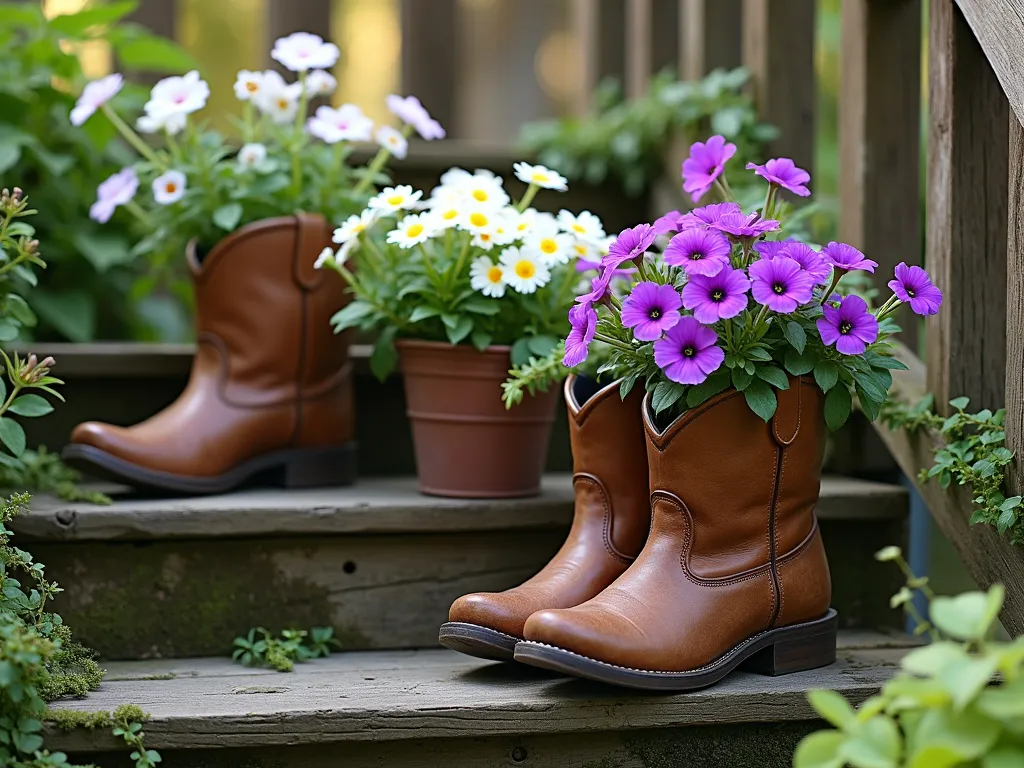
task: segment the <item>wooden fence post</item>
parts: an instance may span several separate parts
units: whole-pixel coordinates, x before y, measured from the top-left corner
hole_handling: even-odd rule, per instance
[[[734,69],[742,64],[742,0],[679,0],[680,52],[679,72],[682,80],[698,80],[716,68]]]
[[[328,41],[331,37],[331,3],[324,0],[267,0],[267,60],[270,66],[280,66],[269,57],[269,53],[276,39],[298,31],[314,33]]]
[[[742,22],[744,63],[753,75],[755,99],[761,119],[778,127],[781,135],[769,150],[776,156],[788,156],[813,175],[813,155],[815,124],[815,75],[814,70],[815,0],[743,0]]]
[[[455,136],[457,57],[458,49],[457,0],[402,0],[401,11],[402,44],[401,51],[401,78],[403,94],[415,94],[430,112],[449,132],[449,136]]]
[[[1014,494],[1024,494],[1024,128],[1016,115],[1011,113],[1009,117],[1009,154],[1007,252],[1006,269],[1006,360],[1005,393],[1007,446],[1017,456],[1017,464],[1012,467],[1008,477],[1010,491]]]
[[[625,32],[626,42],[626,67],[625,92],[628,98],[638,98],[646,92],[653,68],[652,46],[653,0],[627,0]]]

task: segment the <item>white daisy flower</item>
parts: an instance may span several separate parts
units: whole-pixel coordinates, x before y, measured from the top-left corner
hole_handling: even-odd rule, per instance
[[[187,117],[184,113],[164,113],[166,114],[143,115],[136,120],[136,129],[143,133],[151,134],[165,131],[171,135],[177,135],[186,127]]]
[[[489,174],[485,175],[478,172],[472,176],[461,180],[458,184],[460,191],[471,205],[479,208],[496,209],[504,207],[510,202],[510,198],[503,188],[502,179]]]
[[[234,84],[234,91],[237,98],[243,101],[250,101],[255,99],[262,88],[264,73],[245,70],[238,71],[236,80]]]
[[[540,287],[544,286],[550,281],[551,275],[547,266],[543,263],[538,254],[532,253],[527,250],[513,246],[508,248],[503,252],[500,262],[504,270],[506,282],[516,291],[523,294],[533,293]]]
[[[498,298],[504,296],[506,288],[505,274],[503,268],[495,263],[488,256],[481,256],[474,260],[470,266],[471,287],[489,297]]]
[[[475,233],[492,230],[497,220],[498,214],[487,209],[473,208],[464,213],[459,224],[460,228]]]
[[[400,185],[396,187],[387,187],[369,201],[368,207],[377,211],[382,215],[394,213],[400,210],[412,210],[422,196],[422,191],[414,191],[410,185]]]
[[[317,69],[309,72],[306,78],[306,90],[309,95],[313,97],[330,95],[337,89],[337,81],[335,77],[325,70]]]
[[[387,242],[396,245],[404,249],[408,249],[427,240],[434,234],[429,217],[422,214],[413,214],[405,216],[398,224],[396,228],[387,234]]]
[[[435,228],[439,230],[449,229],[458,225],[462,218],[464,212],[463,208],[454,203],[445,203],[434,200],[430,207],[430,214],[434,222]]]
[[[579,238],[575,238],[571,249],[571,253],[574,258],[592,262],[600,261],[606,253],[602,254],[593,242]]]
[[[279,73],[273,70],[268,70],[263,73],[261,88],[253,99],[253,103],[261,113],[269,115],[275,123],[284,124],[293,120],[297,112],[302,90],[301,83],[287,83]]]
[[[615,235],[610,235],[600,240],[596,245],[598,252],[602,257],[607,256],[610,251],[611,246],[613,245],[617,238]]]
[[[529,185],[536,185],[541,188],[567,191],[567,179],[556,172],[541,165],[533,165],[523,162],[519,162],[514,165],[515,174],[520,180]]]
[[[329,247],[325,247],[320,253],[314,263],[314,269],[322,269],[335,263],[335,253],[333,249]]]
[[[566,264],[574,255],[573,247],[575,238],[563,233],[555,233],[540,231],[536,231],[526,236],[524,243],[524,249],[535,253],[548,266]]]
[[[498,237],[494,229],[488,229],[476,233],[472,239],[470,244],[475,247],[488,251],[492,250],[498,244]]]
[[[343,266],[347,262],[350,255],[359,245],[359,241],[356,237],[349,240],[340,246],[335,256],[335,265]]]
[[[474,176],[467,171],[459,167],[453,167],[440,176],[440,183],[439,187],[451,187]],[[487,173],[489,172],[478,170],[477,173]]]
[[[407,156],[408,148],[408,142],[401,132],[390,126],[386,125],[381,125],[374,136],[380,146],[390,151],[397,159],[403,159]]]
[[[244,168],[251,168],[263,162],[267,156],[267,149],[265,145],[258,143],[249,143],[242,146],[238,153],[237,158],[238,163]]]
[[[595,242],[602,240],[606,235],[602,222],[597,216],[588,211],[583,211],[577,216],[567,210],[563,209],[558,212],[557,221],[563,231],[576,237]]]
[[[335,44],[324,41],[321,36],[305,32],[296,32],[276,40],[270,56],[292,71],[296,72],[307,71],[311,69],[330,69],[337,63],[340,53],[339,49]]]
[[[184,196],[186,189],[186,178],[184,174],[175,170],[169,170],[152,181],[152,188],[155,201],[161,205],[168,205],[177,202]]]
[[[359,215],[352,215],[339,227],[334,230],[332,241],[338,244],[344,244],[355,239],[378,220],[378,215],[376,210],[368,208]]]

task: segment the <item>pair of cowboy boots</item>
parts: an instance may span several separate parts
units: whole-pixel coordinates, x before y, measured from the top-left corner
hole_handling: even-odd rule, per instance
[[[301,214],[254,222],[227,236],[201,259],[192,243],[185,256],[195,287],[197,350],[186,389],[174,403],[148,420],[129,428],[89,421],[76,427],[62,455],[68,463],[91,474],[136,486],[189,494],[223,492],[256,476],[291,487],[344,484],[355,479],[355,458],[352,368],[348,358],[349,334],[334,335],[329,320],[347,301],[341,277],[334,271],[313,268],[320,251],[331,244],[332,229],[322,216]]]
[[[575,517],[565,545],[542,571],[521,586],[504,592],[470,594],[456,600],[439,634],[442,645],[483,658],[514,660],[580,677],[642,689],[685,690],[713,684],[739,666],[769,675],[822,667],[835,661],[836,612],[830,608],[831,589],[829,571],[814,510],[818,499],[825,436],[820,391],[813,382],[792,378],[789,389],[778,393],[777,413],[767,424],[749,409],[741,392],[727,390],[661,428],[639,392],[620,400],[618,382],[602,388],[583,378],[570,376],[565,385],[574,460]]]

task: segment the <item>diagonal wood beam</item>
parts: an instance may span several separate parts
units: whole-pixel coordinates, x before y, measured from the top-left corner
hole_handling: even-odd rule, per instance
[[[955,0],[986,55],[1019,121],[1024,123],[1024,47],[1020,44],[1024,37],[1024,0]]]

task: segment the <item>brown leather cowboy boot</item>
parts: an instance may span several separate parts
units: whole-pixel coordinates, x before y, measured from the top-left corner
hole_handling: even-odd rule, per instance
[[[592,598],[624,572],[642,548],[649,529],[648,470],[640,410],[642,393],[638,388],[623,401],[620,397],[618,381],[602,388],[590,379],[572,376],[566,381],[564,391],[568,411],[574,466],[575,509],[572,527],[562,548],[538,574],[518,587],[499,593],[477,593],[461,597],[450,607],[450,622],[440,627],[439,643],[457,651],[484,658],[510,660],[527,618],[541,608],[573,606]]]
[[[643,408],[651,473],[653,526],[644,550],[626,573],[595,598],[572,609],[539,611],[525,625],[525,641],[516,645],[515,660],[583,677],[636,688],[684,690],[713,684],[741,664],[772,675],[826,666],[835,660],[836,612],[829,608],[831,591],[828,567],[814,511],[818,499],[825,433],[821,392],[813,381],[790,379],[790,389],[778,393],[778,410],[768,425],[749,409],[742,394],[732,389],[679,417],[662,431],[656,427],[646,399]]]
[[[133,485],[186,493],[223,492],[260,473],[291,487],[352,482],[355,468],[352,378],[347,335],[335,336],[328,320],[345,302],[343,281],[333,270],[314,270],[314,260],[331,241],[331,229],[322,217],[304,214],[261,221],[242,227],[215,246],[200,264],[193,244],[185,255],[195,283],[197,347],[189,382],[181,396],[160,414],[129,428],[93,422],[78,425],[63,453],[65,460],[82,470]]]

